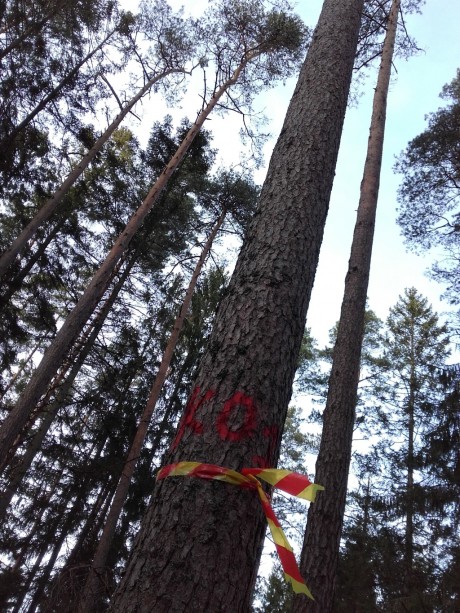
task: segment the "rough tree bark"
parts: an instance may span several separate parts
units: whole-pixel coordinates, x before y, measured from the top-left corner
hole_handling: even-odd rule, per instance
[[[317,459],[315,481],[324,485],[325,490],[314,505],[310,506],[301,560],[301,572],[307,579],[316,601],[308,601],[297,596],[294,601],[293,609],[294,613],[307,612],[327,613],[333,610],[334,589],[345,506],[355,413],[365,312],[381,167],[388,91],[396,33],[400,0],[393,0],[389,17],[373,104],[367,155],[364,168],[357,218],[353,239],[336,342],[334,352],[327,400],[323,418],[323,429],[319,454]]]
[[[122,472],[92,564],[85,587],[82,591],[78,611],[82,613],[90,613],[101,604],[98,601],[101,595],[101,589],[105,582],[100,580],[104,577],[107,558],[115,532],[116,526],[128,494],[129,488],[145,439],[150,421],[160,395],[186,316],[189,310],[193,294],[200,274],[216,236],[224,221],[227,211],[224,209],[215,224],[203,248],[191,278],[181,307],[176,319],[153,384]]]
[[[349,89],[363,4],[362,0],[325,0],[320,18],[269,167],[254,220],[240,254],[229,288],[219,308],[212,334],[198,373],[195,386],[170,451],[168,461],[190,460],[214,463],[238,470],[245,466],[276,465],[281,434],[289,400],[326,218]],[[160,481],[156,488],[123,580],[116,593],[112,610],[117,612],[196,613],[205,611],[235,613],[248,611],[264,534],[265,522],[256,494],[227,484],[190,478],[172,479]]]

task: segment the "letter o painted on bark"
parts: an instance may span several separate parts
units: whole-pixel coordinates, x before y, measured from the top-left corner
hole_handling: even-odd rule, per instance
[[[222,409],[217,418],[217,429],[222,440],[239,441],[245,438],[251,437],[255,429],[255,425],[257,416],[257,409],[252,398],[240,392],[236,392],[230,399],[226,401]],[[229,424],[233,412],[244,410],[244,422],[234,431]]]

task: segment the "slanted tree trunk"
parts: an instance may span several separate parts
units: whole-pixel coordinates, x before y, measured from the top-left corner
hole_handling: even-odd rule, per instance
[[[61,80],[37,105],[6,137],[3,144],[7,142],[12,142],[21,131],[25,129],[40,112],[46,107],[49,102],[54,101],[65,86],[72,82],[78,73],[82,66],[86,63],[102,48],[118,29],[118,26],[117,26],[92,50],[73,67]]]
[[[60,574],[83,562],[88,563],[88,559],[83,559],[82,551],[84,550],[85,543],[96,543],[97,539],[97,535],[104,521],[117,485],[116,477],[107,482],[101,489],[97,499],[93,505],[90,513],[86,519],[73,548],[67,559],[64,567]],[[94,545],[91,550],[94,551]]]
[[[315,481],[324,485],[325,490],[314,505],[309,508],[307,526],[301,560],[301,572],[307,579],[316,601],[307,600],[296,596],[292,611],[326,613],[332,611],[340,541],[344,515],[358,384],[367,292],[379,186],[386,114],[386,107],[400,1],[393,0],[389,18],[373,105],[371,124],[357,217],[354,233],[336,342],[334,349],[327,401],[323,417],[323,429],[316,469]]]
[[[33,23],[24,29],[23,33],[10,42],[9,44],[0,51],[0,61],[16,48],[29,37],[40,32],[40,31],[51,18],[54,15],[60,11],[65,3],[64,0],[59,1],[52,9],[53,10],[48,11],[43,18],[36,23]]]
[[[102,526],[110,505],[117,483],[116,478],[110,480],[102,487],[90,513],[87,517],[76,542],[63,567],[48,587],[48,594],[41,606],[41,613],[48,613],[56,611],[63,613],[75,613],[79,598],[87,577],[89,562],[93,555],[97,542],[97,535]]]
[[[78,356],[87,343],[88,337],[92,336],[92,331],[95,326],[102,326],[120,290],[134,263],[135,257],[127,264],[127,270],[124,272],[104,304],[100,306],[99,312],[93,317],[94,321],[88,325],[74,342],[63,363],[57,371],[50,382],[45,394],[36,405],[29,415],[22,432],[18,433],[14,441],[10,446],[7,453],[0,457],[0,473],[11,462],[17,451],[23,441],[22,433],[27,433],[39,414],[47,411],[47,406],[49,409],[48,416],[44,418],[48,423],[43,433],[43,437],[51,424],[56,412],[48,406],[49,401],[63,383],[65,376],[74,363],[78,362]],[[113,271],[112,278],[118,273],[124,261],[120,260],[115,270]],[[76,366],[75,377],[76,377],[83,362]],[[53,406],[57,411],[59,407],[53,402]],[[50,419],[51,413],[53,417]],[[2,505],[0,501],[0,509]]]
[[[28,553],[30,557],[30,546],[36,534],[43,523],[43,517],[47,508],[46,506],[54,495],[59,484],[64,470],[62,467],[51,484],[43,488],[44,492],[43,496],[39,495],[37,501],[38,514],[35,518],[33,525],[24,541],[21,544],[21,549],[15,560],[14,564],[11,568],[12,572],[19,568],[25,569],[29,567],[29,563],[23,563]],[[25,597],[40,567],[42,560],[46,553],[47,549],[46,543],[44,543],[39,552],[32,567],[27,574],[25,583],[17,589],[15,594],[10,594],[16,598],[15,605],[12,613],[14,613],[20,610]]]
[[[55,400],[45,407],[42,421],[30,444],[11,473],[10,479],[4,491],[0,493],[0,523],[3,521],[6,511],[22,480],[32,463],[53,421],[60,409],[64,404],[72,386],[94,344],[97,337],[125,281],[131,270],[135,260],[133,258],[125,268],[116,283],[110,295],[97,314],[89,329],[85,331],[84,338],[79,341],[79,352],[73,362],[69,362],[69,368],[71,367],[69,374],[61,386],[57,388]]]
[[[75,167],[52,196],[39,210],[22,232],[4,252],[0,258],[0,278],[2,277],[13,262],[15,258],[24,248],[27,243],[41,225],[49,219],[70,189],[79,178],[121,123],[122,121],[140,99],[161,79],[172,73],[185,72],[185,69],[168,69],[157,75],[151,78],[126,105],[110,125]]]
[[[34,613],[42,601],[46,600],[45,595],[46,588],[49,583],[52,572],[55,564],[64,542],[74,521],[74,513],[80,513],[84,503],[84,496],[80,495],[76,500],[68,514],[59,532],[53,545],[47,562],[41,573],[40,577],[37,581],[36,589],[31,602],[26,613]]]
[[[168,462],[190,460],[218,464],[238,470],[245,466],[276,466],[280,439],[289,401],[328,208],[350,83],[363,4],[362,0],[325,0],[319,22],[315,32],[279,138],[274,150],[253,223],[244,242],[232,279],[219,308],[206,353],[201,363],[193,391],[171,447]],[[265,528],[264,517],[256,493],[227,484],[190,478],[169,478],[158,483],[121,585],[117,590],[111,610],[117,612],[200,613],[204,611],[241,613],[249,610]]]
[[[146,437],[149,424],[159,398],[184,323],[200,273],[212,246],[214,240],[224,221],[227,211],[224,209],[215,224],[203,248],[193,273],[182,304],[166,347],[148,399],[140,420],[136,433],[127,457],[95,555],[85,587],[82,591],[81,599],[78,610],[82,613],[90,613],[99,605],[98,601],[101,594],[101,579],[103,580],[107,558],[115,532],[117,523],[127,496],[132,477]]]
[[[91,486],[93,475],[87,473],[83,479],[76,484],[78,489],[71,504],[67,504],[70,508],[64,516],[56,516],[50,520],[50,526],[47,525],[48,533],[48,538],[45,537],[45,554],[49,554],[46,565],[42,570],[40,576],[35,583],[35,591],[31,600],[27,613],[34,613],[35,609],[45,600],[46,602],[45,592],[50,582],[50,577],[64,542],[70,535],[72,528],[75,524],[77,517],[81,517],[81,515],[88,497],[88,490]],[[89,457],[94,453],[93,460],[99,459],[105,446],[107,437],[100,440],[89,453]]]
[[[55,225],[39,245],[36,250],[27,260],[23,267],[19,270],[15,276],[12,275],[8,280],[8,275],[5,276],[2,282],[7,288],[4,294],[0,296],[0,310],[9,302],[13,296],[21,287],[23,282],[34,266],[44,254],[48,246],[58,234],[66,222],[66,217],[62,216],[60,220]]]
[[[27,422],[28,416],[46,389],[48,384],[77,336],[83,328],[105,292],[114,269],[128,247],[131,240],[166,186],[171,176],[181,163],[193,141],[200,131],[205,121],[226,91],[235,84],[249,62],[257,59],[261,52],[249,50],[243,57],[234,72],[215,92],[208,103],[202,110],[173,156],[149,192],[147,196],[118,237],[108,255],[95,274],[75,307],[69,315],[53,341],[48,348],[15,407],[6,418],[0,430],[0,457],[6,455],[15,438]]]

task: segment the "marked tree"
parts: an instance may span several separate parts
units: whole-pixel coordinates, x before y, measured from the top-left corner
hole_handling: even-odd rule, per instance
[[[157,355],[162,349],[162,330],[170,325],[160,311],[164,292],[171,283],[171,275],[161,272],[166,262],[171,266],[189,257],[188,250],[197,239],[189,233],[209,217],[211,197],[201,198],[202,187],[213,160],[206,131],[202,131],[189,150],[187,158],[162,196],[161,205],[132,243],[126,259],[106,298],[97,311],[86,334],[76,342],[80,346],[67,365],[71,368],[66,378],[35,414],[35,423],[23,445],[1,482],[0,510],[16,490],[22,505],[11,505],[1,539],[3,560],[16,565],[18,549],[23,553],[18,569],[33,568],[38,555],[46,555],[55,542],[43,524],[52,526],[63,514],[58,505],[59,497],[70,505],[73,488],[81,481],[82,474],[91,474],[84,495],[86,502],[63,532],[64,538],[71,540],[78,534],[88,508],[109,483],[114,486],[105,495],[111,497],[119,476],[118,468],[127,449],[137,415],[141,413],[156,366]],[[112,165],[102,179],[97,172],[92,178],[99,189],[87,193],[88,215],[104,228],[98,242],[108,242],[129,214],[133,194],[142,193],[145,185],[162,170],[161,157],[177,147],[177,141],[187,129],[183,124],[174,135],[169,121],[155,126],[145,154],[130,139],[121,150],[123,163],[117,164],[117,151],[111,151]],[[65,473],[50,501],[43,503],[45,513],[34,538],[30,541],[42,489],[50,489],[55,466],[65,466]],[[142,491],[145,498],[150,495],[152,476],[136,481],[137,498],[130,502],[129,520],[135,526],[146,504],[137,492]],[[111,441],[102,454],[107,457],[96,469],[88,460],[91,447],[110,432]],[[125,560],[126,526],[119,529],[114,554],[119,565]],[[30,588],[25,574],[20,588],[31,594],[37,589],[37,579],[45,570],[39,566],[32,574]],[[191,386],[189,373],[181,377],[180,396],[168,414],[173,420],[185,395],[182,385]],[[175,305],[183,282],[179,277],[175,292],[167,296],[167,312]],[[96,543],[105,504],[103,497],[95,531],[88,537],[90,545]],[[164,437],[159,432],[159,424],[155,423],[152,429],[158,441],[148,449],[165,447]],[[116,298],[116,302],[97,341],[94,337],[107,315],[105,306]],[[53,577],[66,556],[62,551],[49,571]],[[182,355],[172,366],[172,386],[182,365]],[[142,474],[149,473],[148,451],[141,459]],[[108,212],[104,207],[110,193],[118,206]],[[160,417],[164,414],[169,391],[161,398]],[[121,290],[120,285],[131,268],[132,277]],[[87,545],[84,569],[94,550]],[[181,347],[181,353],[194,354],[185,342]],[[159,231],[154,241],[147,239],[153,228]],[[18,482],[35,458],[25,480]],[[1,573],[0,584],[12,585]],[[146,315],[136,326],[139,310]],[[50,430],[50,422],[59,410],[57,420]],[[147,344],[149,352],[144,357],[142,349]],[[193,366],[194,358],[190,355],[188,364]],[[124,165],[132,170],[125,173]],[[201,311],[194,308],[194,316]],[[104,157],[97,165],[107,161]]]
[[[214,240],[224,224],[227,215],[233,213],[236,219],[250,215],[257,191],[254,185],[231,173],[222,173],[210,190],[217,196],[213,206],[220,212],[215,220],[208,237],[204,244],[194,269],[182,303],[172,328],[148,398],[138,424],[137,429],[125,461],[118,485],[105,523],[79,604],[80,613],[89,613],[99,606],[102,593],[102,587],[105,583],[104,577],[107,558],[114,536],[117,523],[128,494],[129,487],[146,438],[149,426],[170,368],[172,359],[188,313],[199,277],[213,245]]]
[[[363,4],[362,0],[326,0],[279,138],[274,150],[255,216],[243,245],[230,285],[219,309],[213,331],[195,382],[195,386],[166,461],[192,460],[222,465],[238,470],[245,466],[276,466],[281,433],[286,415],[326,218],[356,49]],[[130,611],[245,611],[249,610],[265,528],[263,513],[254,493],[220,483],[184,479],[166,479],[157,486],[123,580],[116,593],[112,610],[119,612]],[[284,20],[276,12],[270,22],[282,25]]]

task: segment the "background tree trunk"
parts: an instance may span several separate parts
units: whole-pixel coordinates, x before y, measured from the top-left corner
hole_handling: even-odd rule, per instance
[[[69,363],[70,373],[60,387],[57,388],[55,400],[44,408],[44,416],[41,423],[30,444],[16,466],[12,469],[9,481],[4,491],[0,493],[0,523],[4,519],[7,509],[22,480],[40,449],[43,441],[60,409],[64,405],[73,384],[91,350],[93,349],[94,343],[125,281],[129,274],[134,263],[134,259],[131,259],[117,281],[111,293],[95,317],[89,329],[84,332],[83,339],[78,340],[79,351],[73,363]]]
[[[9,248],[4,252],[0,258],[0,277],[2,277],[11,265],[17,255],[21,252],[40,226],[50,218],[71,188],[110,138],[126,116],[140,99],[162,78],[172,73],[179,72],[186,72],[181,70],[168,69],[161,73],[151,78],[125,106],[101,136],[99,137],[91,148],[83,157],[67,177],[49,200],[43,205],[17,238],[13,242]]]
[[[394,0],[390,12],[376,89],[374,97],[369,139],[348,271],[345,281],[345,289],[333,358],[327,401],[323,417],[323,429],[319,454],[317,459],[315,481],[325,486],[325,491],[309,509],[307,526],[301,561],[301,571],[314,595],[315,602],[296,596],[293,607],[294,612],[314,611],[318,613],[332,612],[340,542],[345,506],[358,385],[367,293],[380,177],[386,114],[386,107],[399,10],[400,0]]]
[[[112,30],[100,43],[74,66],[70,71],[37,105],[7,136],[5,141],[12,142],[20,132],[25,129],[38,114],[46,107],[49,102],[53,101],[67,84],[71,83],[72,79],[77,75],[81,67],[91,59],[102,48],[118,29],[118,27]]]

